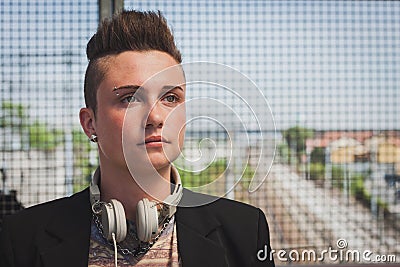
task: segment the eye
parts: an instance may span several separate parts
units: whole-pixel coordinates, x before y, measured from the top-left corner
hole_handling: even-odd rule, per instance
[[[169,95],[168,94],[165,98],[164,96],[164,100],[168,101],[166,102],[174,103],[179,101],[179,98],[176,96],[172,94]]]
[[[127,95],[122,98],[121,101],[121,102],[125,103],[129,103],[136,102],[138,100],[132,93],[131,95]]]

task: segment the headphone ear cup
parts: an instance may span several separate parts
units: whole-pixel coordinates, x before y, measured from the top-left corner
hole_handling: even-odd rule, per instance
[[[115,199],[111,199],[110,202],[103,205],[102,206],[101,218],[103,227],[103,233],[104,237],[108,240],[112,240],[112,233],[114,233],[117,242],[120,242],[125,239],[126,234],[127,230],[126,219],[124,209],[121,203]]]
[[[114,210],[115,220],[115,228],[116,241],[119,242],[123,241],[125,239],[127,232],[127,225],[125,213],[122,203],[117,200],[113,199],[109,200],[113,206]]]
[[[154,237],[157,235],[158,229],[158,213],[157,206],[155,203],[151,202],[149,202],[148,217],[149,236],[149,241]]]
[[[143,241],[146,237],[145,234],[147,231],[147,225],[146,212],[145,210],[146,208],[144,203],[146,199],[143,199],[139,201],[137,205],[136,218],[136,223],[137,233],[139,240]]]
[[[157,235],[158,227],[158,214],[156,205],[152,202],[150,202],[147,198],[143,198],[145,199],[140,200],[137,205],[136,224],[138,237],[141,241],[146,242],[150,242],[153,236]]]
[[[105,203],[105,204],[101,206],[101,217],[103,236],[108,240],[112,240],[112,233],[115,232],[115,217],[113,207],[111,203]]]

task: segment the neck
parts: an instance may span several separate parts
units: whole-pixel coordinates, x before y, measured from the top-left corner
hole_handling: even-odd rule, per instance
[[[153,192],[146,192],[137,184],[142,180],[138,179],[135,179],[131,174],[128,168],[122,168],[119,166],[115,166],[108,164],[103,164],[100,159],[101,183],[99,187],[101,194],[101,201],[108,202],[112,199],[116,199],[121,202],[124,208],[127,219],[134,221],[136,220],[136,214],[137,204],[141,199],[145,198],[156,201],[153,196],[149,195]],[[170,194],[170,191],[169,183],[161,182],[154,186],[158,188],[156,195],[158,199],[162,198],[163,199]],[[159,175],[169,182],[170,181],[171,165],[169,165],[164,168],[157,170]]]

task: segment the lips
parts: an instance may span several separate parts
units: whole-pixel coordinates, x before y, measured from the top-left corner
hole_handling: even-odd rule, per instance
[[[138,145],[154,146],[161,145],[163,144],[161,143],[169,143],[166,139],[161,136],[151,136],[144,139],[146,140]]]
[[[162,142],[162,137],[160,136],[151,136],[145,139],[145,143],[160,142]]]

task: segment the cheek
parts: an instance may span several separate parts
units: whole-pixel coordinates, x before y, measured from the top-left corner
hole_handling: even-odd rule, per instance
[[[120,110],[107,109],[103,107],[97,111],[99,111],[96,116],[96,131],[98,136],[99,144],[104,151],[105,152],[109,150],[113,150],[121,146],[122,134],[124,119],[124,112],[118,111]]]
[[[168,117],[165,123],[164,129],[169,137],[176,139],[177,138],[178,138],[180,143],[182,138],[183,141],[183,137],[185,132],[185,128],[186,118],[184,110],[177,110],[179,111],[171,112],[171,113]]]
[[[124,120],[122,115],[109,113],[107,114],[98,114],[100,115],[98,121],[98,129],[99,127],[104,134],[111,136],[120,136],[122,131]]]
[[[179,151],[181,151],[182,152],[184,144],[185,134],[186,127],[184,126],[179,133],[179,141],[178,139],[179,146]]]
[[[126,113],[126,116],[123,117],[121,122],[122,134],[123,141],[128,143],[133,142],[137,143],[138,141],[143,140],[144,140],[145,136],[145,132],[143,127],[140,126],[143,124],[142,113],[138,110],[131,108],[133,109],[128,109]]]

